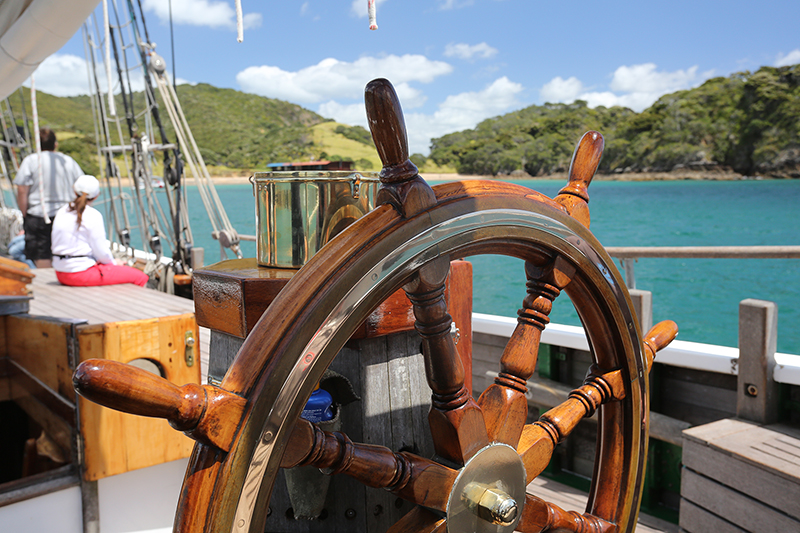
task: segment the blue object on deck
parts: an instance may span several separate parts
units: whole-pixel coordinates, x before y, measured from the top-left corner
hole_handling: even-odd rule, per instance
[[[333,419],[334,415],[332,409],[332,395],[323,389],[316,389],[312,394],[302,412],[301,417],[313,423],[317,423]]]

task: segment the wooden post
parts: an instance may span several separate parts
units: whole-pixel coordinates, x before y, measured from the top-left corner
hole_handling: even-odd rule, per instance
[[[627,286],[632,292],[636,287],[635,280],[634,265],[636,258],[625,257],[627,258],[621,258],[620,262],[624,272],[625,282]],[[648,329],[644,328],[642,329],[646,331]]]
[[[775,303],[761,300],[747,299],[740,302],[739,313],[739,349],[737,399],[737,417],[764,424],[775,423],[778,418],[778,386],[773,379],[777,338],[777,325],[778,309]]]
[[[218,386],[220,385],[225,374],[235,358],[244,340],[243,338],[218,331],[212,329],[210,338],[208,378],[208,383]]]
[[[630,289],[629,292],[632,300],[633,306],[639,320],[641,331],[643,335],[650,330],[653,325],[652,302],[652,293],[649,291],[634,289]]]
[[[204,267],[204,248],[200,247],[193,247],[191,250],[191,260],[193,269],[198,269]]]
[[[83,528],[83,533],[99,533],[99,503],[97,481],[87,481],[82,475],[80,485],[82,506]]]

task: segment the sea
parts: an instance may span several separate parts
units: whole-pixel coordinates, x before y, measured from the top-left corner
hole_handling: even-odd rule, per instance
[[[800,245],[800,180],[771,180],[747,179],[738,181],[594,181],[589,188],[592,232],[604,246],[697,246]],[[743,299],[752,298],[776,302],[778,306],[778,352],[800,354],[800,259],[644,259],[635,262],[636,287],[653,293],[653,321],[673,319],[680,327],[679,339],[734,347],[738,345],[738,306]],[[479,256],[470,258],[473,263],[473,308],[476,312],[515,317],[525,295],[525,278],[522,260],[503,256]],[[255,235],[255,199],[251,185],[216,185],[218,194],[234,227],[242,234]],[[196,245],[204,247],[206,265],[221,260],[220,245],[211,238],[211,229],[196,188],[190,185],[187,190],[192,229]],[[563,294],[554,304],[551,322],[578,325],[579,319],[567,296]],[[537,180],[511,181],[553,197],[564,184],[563,180]],[[256,257],[255,242],[243,242],[244,257]]]

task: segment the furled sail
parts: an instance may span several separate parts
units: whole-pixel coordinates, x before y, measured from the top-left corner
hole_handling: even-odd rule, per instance
[[[89,15],[98,4],[98,0],[28,0],[16,1],[0,0],[0,99],[4,99],[21,85],[36,69],[43,60],[60,49],[77,31]]]

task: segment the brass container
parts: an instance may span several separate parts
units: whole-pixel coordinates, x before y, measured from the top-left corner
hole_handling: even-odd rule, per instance
[[[299,172],[257,172],[251,179],[256,200],[257,260],[259,265],[268,267],[297,268],[302,266],[329,241],[353,222],[374,208],[380,182],[377,172],[333,171],[309,171]]]

